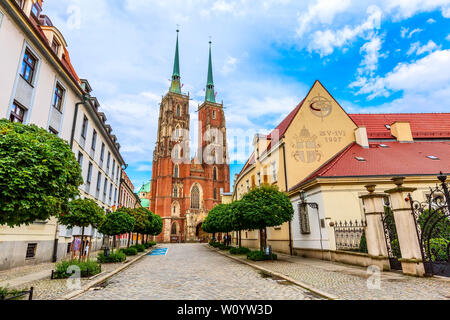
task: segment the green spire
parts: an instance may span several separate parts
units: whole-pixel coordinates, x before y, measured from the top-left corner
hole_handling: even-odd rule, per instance
[[[170,92],[181,94],[180,74],[179,57],[179,53],[178,36],[179,30],[177,30],[176,53],[175,51],[175,53],[174,68],[172,78],[172,84],[171,82]]]
[[[209,58],[208,77],[206,89],[206,97],[205,99],[206,101],[216,103],[215,97],[214,84],[213,78],[212,63],[211,43],[211,40],[209,43],[210,46],[209,51]]]

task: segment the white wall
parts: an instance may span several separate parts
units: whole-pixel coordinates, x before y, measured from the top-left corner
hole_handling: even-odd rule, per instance
[[[309,234],[302,234],[300,228],[299,207],[300,199],[299,195],[295,195],[291,200],[294,210],[294,217],[291,224],[293,244],[293,248],[317,249],[330,250],[329,237],[326,226],[326,220],[325,223],[325,228],[322,228],[320,220],[326,218],[322,195],[319,189],[317,188],[308,192],[306,196],[307,203],[317,203],[319,207],[318,211],[308,206],[309,221],[311,233]]]

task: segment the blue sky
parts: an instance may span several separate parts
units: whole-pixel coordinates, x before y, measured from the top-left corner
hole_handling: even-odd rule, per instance
[[[156,139],[159,104],[163,95],[168,91],[173,62],[177,24],[180,25],[180,54],[183,91],[191,94],[191,133],[195,142],[197,127],[196,107],[203,101],[207,75],[208,41],[212,36],[214,73],[218,101],[223,100],[226,108],[229,147],[232,158],[232,176],[241,169],[252,149],[249,145],[255,132],[266,132],[276,126],[304,97],[315,80],[319,79],[349,113],[408,112],[450,112],[450,0],[382,0],[378,1],[346,0],[329,1],[264,0],[260,1],[240,0],[127,0],[123,1],[103,0],[45,0],[44,11],[62,32],[68,43],[72,61],[80,77],[88,79],[122,146],[122,153],[129,166],[127,172],[137,188],[151,179],[152,155]]]

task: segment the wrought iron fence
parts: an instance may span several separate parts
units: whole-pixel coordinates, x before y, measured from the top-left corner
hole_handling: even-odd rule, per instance
[[[33,300],[34,287],[31,287],[30,290],[14,293],[15,294],[10,296],[2,295],[0,297],[0,301],[12,300],[16,300],[21,299],[26,296],[28,296],[28,300]]]
[[[364,246],[361,246],[361,241],[365,233],[365,228],[367,225],[366,221],[346,221],[336,222],[334,225],[336,244],[337,250],[350,251],[359,251],[364,252],[365,250]]]

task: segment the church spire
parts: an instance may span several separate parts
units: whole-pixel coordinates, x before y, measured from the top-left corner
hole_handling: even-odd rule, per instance
[[[214,83],[213,78],[212,63],[212,59],[211,46],[212,42],[210,40],[209,45],[209,57],[208,76],[206,90],[206,95],[205,99],[207,102],[211,102],[216,103],[215,98]]]
[[[176,52],[175,53],[174,68],[172,78],[172,84],[171,82],[170,92],[181,94],[180,74],[179,57],[179,50],[178,37],[179,31],[177,28]]]

